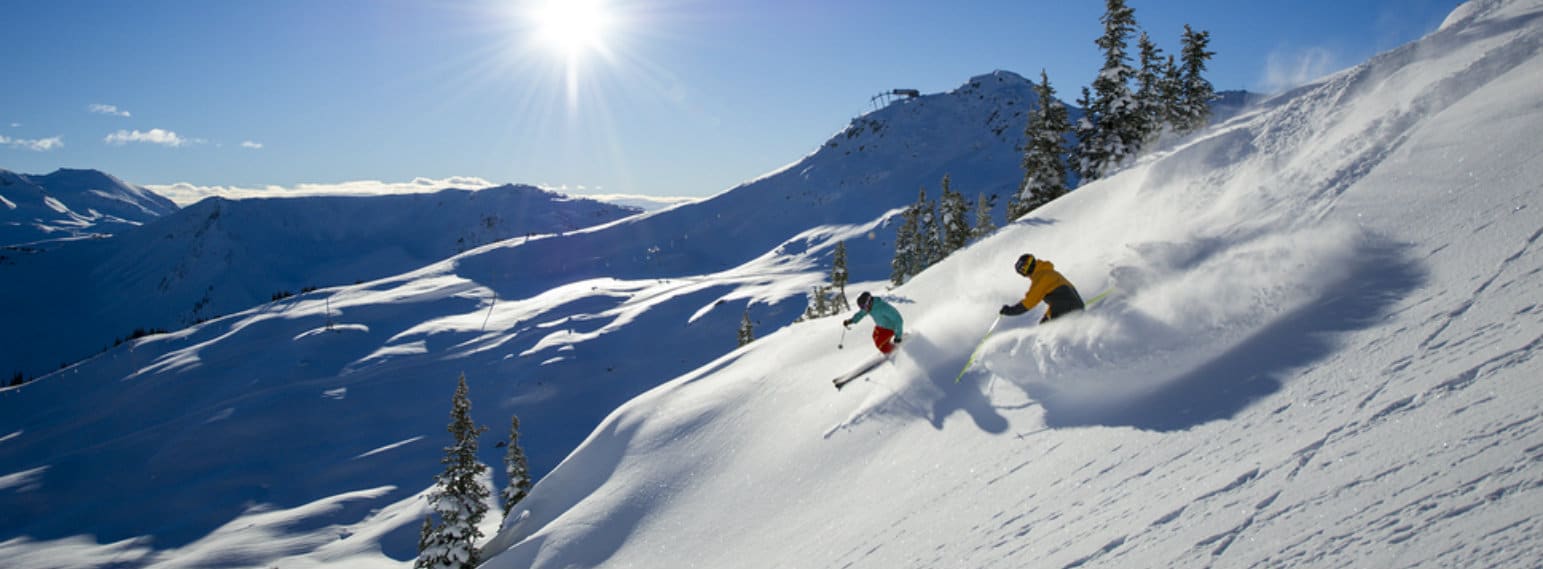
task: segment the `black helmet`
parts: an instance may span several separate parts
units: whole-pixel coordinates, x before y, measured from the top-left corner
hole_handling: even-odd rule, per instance
[[[865,310],[869,308],[871,303],[871,296],[869,292],[862,292],[857,298],[857,303],[859,307]]]
[[[1025,276],[1031,276],[1037,263],[1035,256],[1031,254],[1024,254],[1018,258],[1014,265],[1014,270],[1019,274]]]

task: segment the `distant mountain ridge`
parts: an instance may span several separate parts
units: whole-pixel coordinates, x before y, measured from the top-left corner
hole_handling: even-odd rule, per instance
[[[103,172],[92,170],[61,169],[43,176],[21,174],[0,168],[0,246],[11,246],[42,242],[103,236],[131,228],[176,211],[178,207],[170,200],[145,188],[127,183]]]
[[[507,185],[479,190],[446,189],[433,193],[368,196],[324,196],[231,200],[213,197],[124,230],[110,238],[60,244],[41,252],[11,251],[1,263],[0,306],[20,321],[51,324],[37,327],[13,327],[0,333],[0,369],[35,376],[90,355],[137,329],[175,330],[206,319],[244,309],[310,288],[350,284],[408,271],[484,244],[515,237],[570,231],[635,215],[637,210],[586,199],[576,199],[530,186]]]

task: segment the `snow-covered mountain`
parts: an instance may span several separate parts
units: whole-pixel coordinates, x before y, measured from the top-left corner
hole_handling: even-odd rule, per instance
[[[1543,173],[1543,2],[1481,0],[1462,5],[1434,34],[1304,88],[1052,204],[886,294],[905,314],[911,335],[895,361],[837,394],[826,379],[869,355],[836,349],[842,330],[832,320],[799,323],[635,399],[613,414],[537,488],[485,552],[495,556],[483,567],[973,567],[1535,567],[1543,560],[1543,359],[1542,271]],[[1005,321],[984,347],[976,369],[953,381],[999,306],[1018,297],[1027,285],[1008,268],[1026,250],[1053,260],[1088,296],[1115,287],[1110,299],[1085,314],[1035,327],[1035,314]]]
[[[0,328],[0,369],[33,377],[94,354],[139,330],[173,330],[309,289],[355,283],[409,271],[487,243],[517,237],[563,232],[609,222],[638,211],[587,199],[576,199],[528,186],[508,185],[477,190],[446,189],[431,193],[366,196],[321,196],[231,200],[212,197],[109,238],[69,243],[41,251],[14,253],[0,267],[0,307],[26,325]]]
[[[177,207],[173,202],[144,188],[130,184],[99,171],[62,169],[43,176],[19,174],[0,168],[0,247],[35,247],[47,242],[72,239],[103,237],[123,231],[176,211]]]
[[[868,114],[802,161],[714,198],[561,236],[494,243],[411,273],[310,293],[123,347],[0,396],[0,510],[21,521],[0,528],[0,555],[17,566],[408,566],[458,376],[466,373],[477,419],[498,434],[516,413],[534,466],[548,475],[487,547],[488,567],[771,567],[1530,566],[1543,557],[1537,349],[1543,346],[1539,201],[1543,2],[1482,0],[1461,6],[1437,33],[1282,97],[1018,221],[897,289],[883,289],[893,232],[884,216],[947,173],[965,194],[1016,187],[1018,130],[993,122],[1027,105],[1027,83],[1004,72]],[[908,335],[898,359],[839,393],[827,381],[869,356],[866,322],[845,334],[835,317],[790,325],[736,351],[733,333],[745,309],[769,331],[793,319],[838,239],[849,244],[853,273],[906,314]],[[1027,284],[1008,267],[1025,250],[1053,260],[1089,297],[1115,284],[1119,290],[1090,312],[1037,328],[1037,312],[1004,322],[959,384],[952,381],[1002,305],[1019,298]],[[482,459],[495,465],[503,453],[485,436]]]
[[[401,559],[413,555],[419,502],[413,499],[438,467],[435,434],[443,431],[448,383],[464,371],[476,397],[478,421],[497,426],[517,412],[525,426],[524,444],[537,474],[551,469],[611,411],[633,397],[733,350],[740,316],[747,310],[768,331],[790,322],[804,310],[804,295],[823,278],[834,239],[847,239],[855,275],[886,276],[893,246],[883,223],[925,185],[934,189],[947,172],[959,191],[1003,193],[1016,188],[1023,113],[1033,99],[1027,80],[1000,71],[973,79],[956,91],[912,99],[869,114],[794,165],[704,200],[577,231],[498,242],[399,276],[303,294],[173,333],[141,339],[4,394],[1,431],[22,433],[7,440],[0,473],[26,473],[11,484],[27,492],[0,492],[0,506],[30,521],[0,536],[54,541],[88,533],[106,544],[149,535],[158,549],[194,547],[254,506],[291,508],[368,488],[372,497],[347,508],[349,516],[399,501],[414,520],[393,517],[387,535],[352,541]],[[125,471],[123,458],[152,457],[153,466]],[[97,480],[115,479],[111,500],[101,502]],[[200,217],[190,208],[188,230],[197,233]],[[73,450],[82,441],[99,441],[90,453]],[[91,516],[59,515],[90,504]],[[163,233],[151,225],[142,232],[149,240]],[[128,271],[144,262],[111,263]]]

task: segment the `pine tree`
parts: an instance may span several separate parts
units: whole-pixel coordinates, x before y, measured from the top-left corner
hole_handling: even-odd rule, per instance
[[[502,494],[504,517],[505,522],[515,508],[529,493],[532,483],[526,457],[523,450],[519,444],[519,420],[517,416],[512,416],[508,442],[504,461],[506,474],[509,481]]]
[[[470,402],[464,373],[460,378],[452,402],[451,421],[447,428],[456,444],[445,448],[445,455],[440,462],[446,466],[445,471],[436,477],[436,488],[430,495],[431,506],[439,518],[439,522],[420,538],[420,551],[414,567],[438,569],[472,569],[479,563],[479,553],[474,543],[483,536],[478,525],[488,509],[486,502],[492,492],[479,480],[488,468],[476,460],[477,438],[487,428],[474,425],[470,416]]]
[[[1208,50],[1210,35],[1208,31],[1196,32],[1186,23],[1182,39],[1181,95],[1180,100],[1181,120],[1180,131],[1187,133],[1204,127],[1209,121],[1211,101],[1216,97],[1212,84],[1203,77],[1207,62],[1216,53]]]
[[[1162,119],[1166,129],[1176,132],[1185,132],[1183,126],[1186,122],[1183,117],[1184,113],[1181,107],[1183,82],[1181,69],[1176,64],[1174,56],[1170,54],[1166,57],[1166,62],[1163,66],[1163,74],[1159,89],[1159,96],[1162,112]]]
[[[1092,99],[1088,87],[1084,86],[1081,91],[1081,96],[1076,102],[1079,108],[1083,109],[1083,115],[1073,126],[1076,142],[1070,153],[1070,167],[1079,176],[1078,185],[1093,181],[1098,177],[1095,171],[1106,159],[1107,155],[1102,146],[1092,143],[1096,133],[1095,118],[1092,113]],[[1018,219],[1012,213],[1014,209],[1010,202],[1008,222]]]
[[[1163,91],[1164,72],[1162,50],[1154,44],[1147,33],[1142,32],[1138,40],[1139,68],[1135,77],[1137,87],[1135,98],[1137,102],[1142,146],[1147,146],[1159,139],[1165,130],[1166,114],[1163,99]]]
[[[978,195],[975,209],[976,219],[972,233],[972,239],[979,240],[993,233],[997,228],[992,219],[992,215],[995,207],[995,195],[988,196],[982,193]]]
[[[833,264],[830,278],[832,288],[836,289],[830,308],[833,313],[841,313],[850,309],[850,305],[845,294],[845,287],[848,281],[847,254],[845,245],[843,241],[837,243],[833,254]]]
[[[1100,178],[1131,160],[1139,151],[1142,137],[1140,109],[1130,89],[1129,83],[1135,72],[1130,66],[1126,51],[1128,38],[1135,28],[1134,10],[1125,5],[1125,0],[1106,0],[1106,13],[1100,18],[1106,31],[1095,43],[1105,54],[1104,66],[1093,83],[1094,97],[1086,111],[1091,127],[1090,135],[1079,140],[1079,146],[1087,146],[1088,150],[1078,153],[1086,163],[1080,171],[1083,184]]]
[[[913,274],[917,274],[941,260],[943,255],[943,237],[941,233],[942,225],[939,219],[937,202],[928,199],[923,187],[918,198],[917,207],[920,212],[919,223],[919,265]]]
[[[916,272],[919,240],[919,208],[913,205],[901,214],[902,222],[896,231],[895,243],[896,249],[892,262],[891,282],[896,286],[903,284]]]
[[[939,254],[940,259],[949,255],[967,245],[970,237],[970,231],[968,211],[968,204],[961,194],[952,190],[950,177],[946,174],[942,179],[942,195],[940,199],[941,230],[942,236]]]
[[[1025,132],[1026,144],[1023,162],[1024,175],[1018,194],[1009,203],[1008,219],[1014,220],[1065,194],[1067,190],[1066,167],[1062,157],[1066,151],[1064,135],[1070,129],[1068,111],[1055,97],[1055,91],[1048,79],[1047,73],[1042,70],[1040,83],[1034,87],[1039,103],[1039,107],[1030,112]]]
[[[423,520],[420,530],[420,536],[418,542],[418,550],[421,554],[424,550],[428,548],[434,529],[431,516],[426,515]]]
[[[754,341],[755,339],[753,328],[753,324],[749,318],[747,308],[742,316],[742,321],[738,333],[738,338],[739,346],[742,347]]]

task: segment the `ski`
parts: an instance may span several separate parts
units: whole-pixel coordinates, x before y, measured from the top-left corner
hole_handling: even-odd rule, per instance
[[[1103,292],[1097,295],[1090,300],[1086,302],[1086,308],[1090,309],[1107,297],[1112,293],[1117,292],[1113,286]]]
[[[956,377],[955,383],[959,383],[966,371],[968,371],[979,355],[980,351],[1003,318],[999,315],[994,321],[972,351],[965,365]]]
[[[873,370],[888,359],[886,356],[880,355],[850,372],[837,377],[832,380],[835,388],[839,390],[844,386]]]
[[[978,356],[981,349],[993,333],[995,329],[1001,321],[1001,316],[998,316],[993,322],[976,346],[970,355],[965,365],[956,377],[955,383],[959,383],[963,376],[973,365]],[[1103,292],[1097,295],[1085,304],[1086,309],[1090,309],[1108,296],[1117,291],[1113,286]]]

